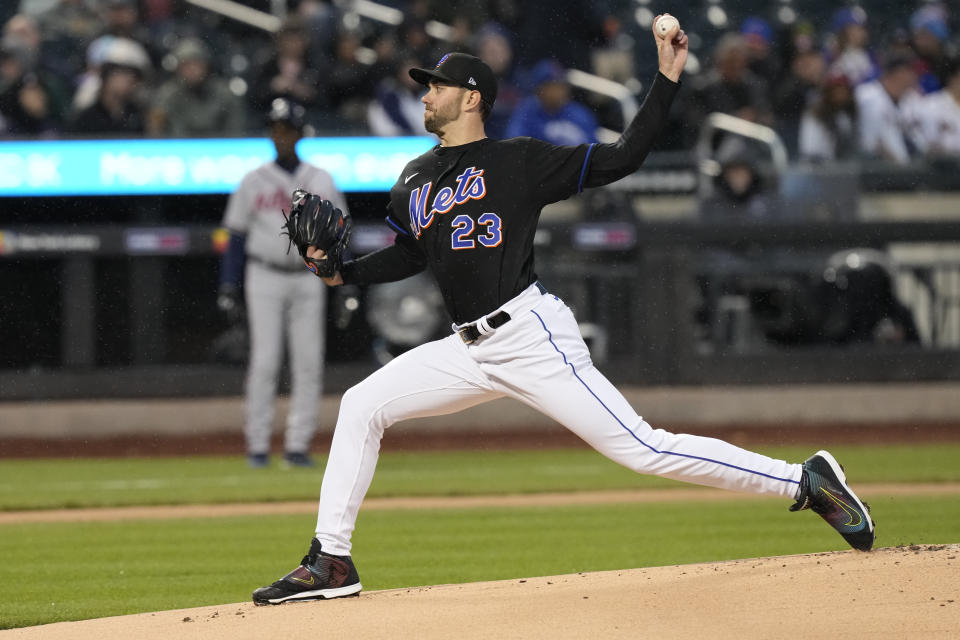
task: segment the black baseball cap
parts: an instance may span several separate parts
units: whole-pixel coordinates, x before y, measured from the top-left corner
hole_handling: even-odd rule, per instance
[[[433,69],[412,68],[409,72],[410,76],[417,82],[423,85],[427,85],[434,80],[480,92],[482,101],[489,107],[493,106],[497,93],[497,81],[494,74],[488,65],[479,58],[468,54],[456,52],[444,55]]]

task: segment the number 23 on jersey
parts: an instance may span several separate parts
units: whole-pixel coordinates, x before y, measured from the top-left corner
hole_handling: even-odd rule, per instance
[[[482,247],[491,248],[499,246],[502,240],[501,218],[494,213],[488,212],[480,215],[475,224],[473,219],[469,215],[463,214],[456,216],[451,222],[451,248],[454,250],[475,249],[478,242]]]

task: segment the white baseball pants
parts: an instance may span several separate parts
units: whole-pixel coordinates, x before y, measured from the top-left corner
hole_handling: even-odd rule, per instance
[[[247,306],[251,346],[246,382],[246,414],[245,433],[248,453],[269,453],[278,377],[284,354],[284,337],[287,341],[291,376],[290,400],[285,433],[285,451],[307,453],[318,423],[317,410],[322,385],[326,286],[305,268],[302,273],[277,271],[256,263],[248,263],[245,272],[245,298]]]
[[[619,391],[594,367],[571,310],[558,298],[533,285],[501,307],[511,315],[511,321],[467,346],[456,333],[405,352],[344,394],[321,489],[316,534],[326,552],[348,556],[359,507],[372,480],[385,428],[404,419],[449,414],[501,396],[513,397],[554,418],[608,458],[635,471],[713,487],[794,498],[798,490],[802,466],[756,454],[719,440],[652,429],[633,409]]]

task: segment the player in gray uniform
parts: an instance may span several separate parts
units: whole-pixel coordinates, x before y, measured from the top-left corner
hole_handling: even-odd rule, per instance
[[[827,451],[819,451],[802,464],[775,459],[715,439],[652,428],[593,364],[572,311],[536,279],[533,250],[534,232],[542,207],[586,188],[609,184],[638,169],[666,120],[687,55],[687,36],[675,26],[656,37],[660,67],[642,107],[616,143],[558,147],[532,138],[487,139],[483,123],[497,96],[496,78],[480,59],[459,52],[445,55],[434,69],[411,69],[410,76],[430,88],[423,98],[426,128],[440,137],[441,144],[408,163],[392,189],[388,223],[398,233],[393,245],[338,266],[338,245],[329,243],[330,255],[306,232],[293,238],[309,266],[330,285],[392,281],[427,269],[438,283],[456,329],[451,335],[422,345],[399,356],[344,394],[321,489],[315,536],[300,566],[272,584],[253,591],[256,604],[350,596],[363,588],[349,551],[359,508],[374,474],[383,432],[394,423],[410,418],[448,414],[500,397],[512,397],[557,420],[605,456],[633,470],[691,483],[793,500],[791,510],[813,509],[855,548],[868,551],[874,543],[874,525],[865,506],[847,485],[843,469]]]
[[[276,159],[249,172],[229,199],[223,222],[230,233],[230,241],[222,262],[218,306],[226,312],[239,306],[241,285],[246,303],[250,334],[250,358],[246,380],[245,433],[249,465],[262,468],[268,464],[278,376],[283,357],[284,336],[295,348],[288,349],[292,383],[284,446],[284,462],[296,466],[313,466],[308,450],[318,422],[317,411],[322,385],[326,288],[306,270],[296,254],[288,255],[279,231],[284,219],[282,210],[289,207],[292,191],[300,188],[320,194],[345,210],[347,204],[327,171],[299,160],[295,147],[304,132],[304,108],[281,97],[273,101],[268,117],[270,136],[278,153]]]

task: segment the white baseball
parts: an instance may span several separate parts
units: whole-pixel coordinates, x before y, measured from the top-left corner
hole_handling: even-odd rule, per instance
[[[678,19],[669,14],[663,14],[656,20],[654,27],[656,34],[661,38],[665,38],[667,34],[671,32],[674,28],[679,26]]]

